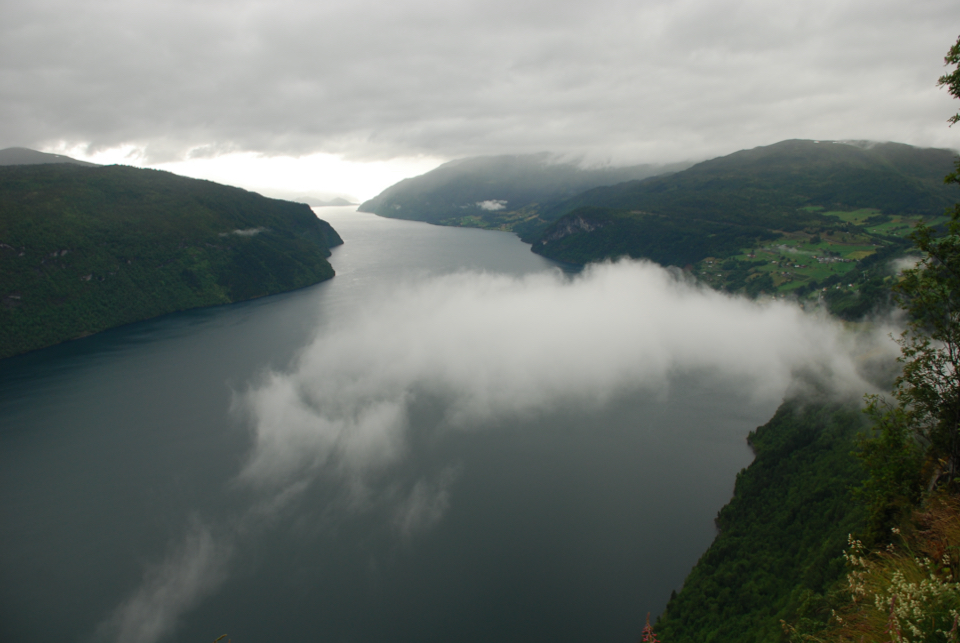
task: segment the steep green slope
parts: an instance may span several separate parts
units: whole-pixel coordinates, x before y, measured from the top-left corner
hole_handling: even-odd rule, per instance
[[[826,617],[817,610],[823,603],[822,596],[845,571],[841,556],[850,533],[862,528],[867,514],[851,496],[850,489],[860,483],[864,474],[859,460],[853,455],[855,435],[866,425],[857,404],[787,402],[783,404],[772,419],[748,437],[756,455],[754,462],[738,475],[733,498],[717,516],[719,535],[688,576],[681,591],[672,597],[655,628],[663,643],[766,643],[781,639],[780,619],[793,620],[799,616]]]
[[[305,205],[269,199],[247,191],[158,171],[119,166],[87,167],[70,164],[0,166],[0,357],[10,356],[116,326],[179,310],[239,301],[303,287],[333,277],[334,271],[326,259],[332,246],[342,242],[336,232]]]
[[[558,162],[548,154],[478,157],[451,161],[424,175],[402,181],[361,205],[359,210],[387,217],[415,220],[444,225],[523,230],[526,221],[537,223],[537,214],[548,204],[555,204],[596,186],[607,185],[638,179],[685,168],[690,164],[658,165],[641,165],[617,168],[582,169],[576,163]]]

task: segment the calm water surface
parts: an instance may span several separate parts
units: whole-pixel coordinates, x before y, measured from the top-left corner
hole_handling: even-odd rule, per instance
[[[226,631],[235,643],[289,640],[346,641],[636,641],[647,612],[658,613],[714,536],[713,516],[730,497],[735,473],[750,462],[745,434],[768,419],[776,405],[756,402],[717,382],[687,378],[667,394],[626,394],[600,410],[565,408],[514,421],[502,419],[480,430],[433,434],[443,401],[425,400],[412,408],[412,452],[394,474],[400,478],[454,471],[448,507],[434,527],[413,538],[401,538],[378,511],[340,511],[334,487],[318,482],[287,507],[249,526],[251,494],[235,481],[251,449],[251,435],[233,408],[236,398],[269,369],[285,369],[317,333],[400,284],[460,270],[480,270],[518,275],[558,269],[509,234],[386,220],[339,207],[320,210],[346,241],[331,257],[338,276],[312,288],[233,306],[175,314],[0,362],[0,641],[92,641],[103,637],[102,623],[140,590],[161,582],[193,533],[209,538],[207,556],[220,561],[213,578],[161,616],[174,627],[156,629],[152,640],[210,641]]]

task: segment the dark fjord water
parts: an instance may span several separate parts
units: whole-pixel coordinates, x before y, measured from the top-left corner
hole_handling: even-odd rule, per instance
[[[390,471],[395,480],[448,479],[442,513],[410,538],[399,532],[374,500],[364,510],[346,509],[340,482],[319,478],[289,502],[258,513],[256,494],[236,480],[252,448],[250,430],[236,411],[236,399],[268,369],[284,370],[317,333],[383,295],[386,286],[465,269],[521,275],[558,268],[533,254],[512,235],[381,219],[343,209],[321,210],[347,242],[333,253],[336,279],[304,290],[238,305],[173,315],[0,362],[0,641],[94,641],[123,635],[130,641],[210,641],[226,631],[235,643],[292,640],[343,641],[636,641],[647,611],[657,614],[714,536],[713,517],[732,492],[734,475],[750,461],[745,434],[772,415],[775,403],[752,401],[732,386],[690,377],[664,394],[631,392],[598,409],[565,408],[494,422],[473,431],[433,432],[444,401],[428,399],[411,407],[410,454]],[[127,629],[116,619],[126,604]]]

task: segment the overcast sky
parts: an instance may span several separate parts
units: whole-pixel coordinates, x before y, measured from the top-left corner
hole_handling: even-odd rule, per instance
[[[428,170],[444,160],[473,155],[551,151],[614,163],[698,160],[791,138],[892,140],[923,146],[960,148],[960,130],[947,128],[946,120],[960,105],[935,86],[946,52],[960,32],[960,4],[955,0],[591,0],[270,0],[83,0],[5,0],[0,6],[0,147],[23,146],[101,160],[163,167],[253,187],[371,196],[399,178]]]

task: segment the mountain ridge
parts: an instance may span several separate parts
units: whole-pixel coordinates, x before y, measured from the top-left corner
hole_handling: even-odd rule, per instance
[[[655,165],[651,164],[622,167],[582,168],[574,162],[562,160],[548,153],[473,157],[451,161],[423,175],[402,180],[360,205],[359,210],[387,217],[423,221],[435,224],[504,229],[512,229],[533,215],[546,203],[559,202],[592,187],[612,184],[685,168],[690,164]]]
[[[899,143],[862,144],[789,140],[705,161],[674,174],[594,188],[538,213],[539,223],[524,230],[520,235],[538,255],[578,265],[626,256],[684,268],[710,287],[752,295],[795,296],[813,306],[827,305],[842,318],[858,319],[886,302],[884,281],[893,277],[887,261],[909,250],[908,231],[920,222],[936,225],[945,221],[944,211],[956,201],[955,187],[943,183],[957,156],[950,150],[917,148]]]
[[[121,166],[92,166],[66,163],[0,165],[0,359],[178,310],[237,302],[304,287],[334,277],[329,248],[343,243],[338,234],[306,205],[272,199],[241,189],[161,171]]]
[[[97,167],[98,164],[77,160],[67,156],[41,152],[27,148],[19,147],[8,147],[10,148],[0,149],[0,166],[17,165],[57,164],[64,163],[74,164],[87,167]]]

